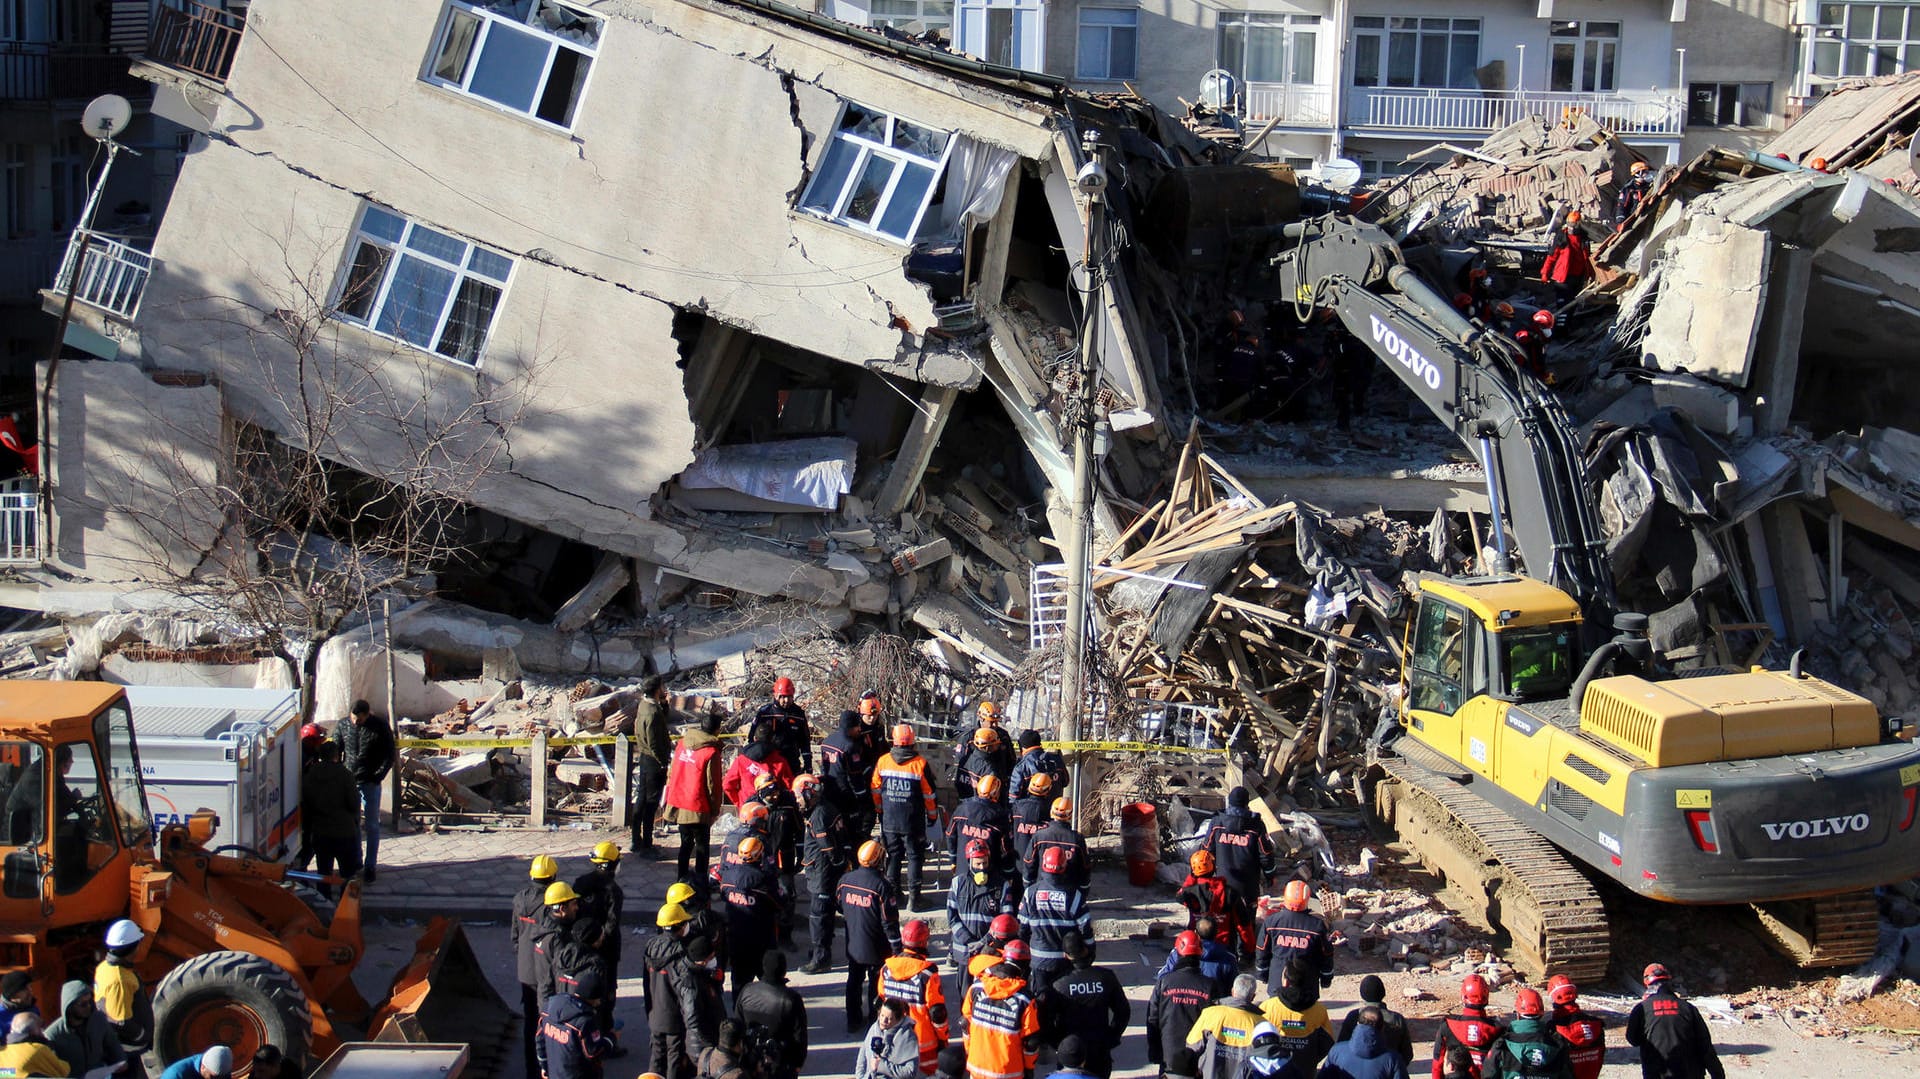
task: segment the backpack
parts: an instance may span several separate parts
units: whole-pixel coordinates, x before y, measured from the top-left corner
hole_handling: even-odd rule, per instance
[[[749,1075],[762,1079],[767,1079],[786,1074],[791,1071],[786,1062],[789,1046],[771,1030],[758,1022],[748,1024],[744,1037],[743,1063]]]

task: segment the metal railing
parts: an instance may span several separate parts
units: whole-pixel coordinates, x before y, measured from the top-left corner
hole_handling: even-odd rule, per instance
[[[1252,124],[1262,124],[1277,118],[1282,125],[1331,127],[1334,123],[1333,90],[1331,86],[1248,82],[1240,100],[1240,111],[1244,120]]]
[[[33,42],[0,42],[0,101],[20,102],[86,99],[105,92],[114,92],[133,97],[145,97],[152,86],[130,75],[128,57],[97,50],[84,50]]]
[[[137,309],[154,264],[151,254],[132,245],[136,238],[115,236],[95,231],[87,247],[86,256],[74,284],[76,299],[130,321]],[[52,286],[56,293],[64,295],[85,230],[75,230]]]
[[[0,483],[0,565],[38,564],[41,560],[41,521],[38,509],[37,480],[31,476],[20,476]]]
[[[1682,133],[1686,118],[1684,99],[1674,91],[1594,93],[1506,90],[1383,88],[1354,87],[1349,98],[1348,121],[1352,126],[1419,131],[1494,131],[1532,115],[1556,120],[1571,114],[1584,114],[1615,134],[1677,137]]]
[[[227,78],[244,29],[244,16],[191,0],[167,0],[158,12],[146,57],[152,61],[219,81]]]

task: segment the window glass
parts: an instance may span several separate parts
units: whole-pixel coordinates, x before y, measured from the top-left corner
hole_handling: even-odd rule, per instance
[[[540,36],[521,31],[503,23],[496,23],[489,29],[485,46],[478,60],[469,88],[476,95],[520,111],[531,111],[535,94],[541,83],[550,51],[550,45]]]
[[[438,30],[433,56],[424,77],[430,81],[560,127],[571,127],[603,26],[601,18],[550,0],[495,0],[491,3],[477,3],[472,0],[448,0],[446,12]]]
[[[401,258],[392,278],[387,300],[375,325],[378,331],[423,347],[431,344],[453,286],[454,274],[450,270],[409,255]]]
[[[1354,85],[1368,87],[1377,86],[1379,82],[1380,50],[1380,37],[1372,35],[1363,35],[1354,39]]]
[[[128,706],[120,701],[101,713],[95,720],[95,740],[105,751],[104,763],[109,782],[109,788],[122,842],[131,847],[150,846],[153,836],[152,820],[144,789],[139,757],[133,734]]]
[[[35,844],[44,837],[45,757],[41,747],[33,743],[18,741],[0,741],[0,793],[4,793],[4,839],[7,846],[23,846]]]
[[[437,78],[457,82],[463,79],[482,21],[479,17],[471,12],[456,8],[450,11],[447,29],[443,38],[441,51],[433,66],[433,73]]]
[[[861,152],[853,142],[837,139],[829,146],[825,159],[815,175],[806,197],[801,204],[803,208],[832,213],[847,179]]]
[[[93,749],[86,741],[61,744],[55,749],[56,781],[52,855],[55,894],[70,894],[79,890],[119,850]]]
[[[369,204],[365,210],[336,299],[338,315],[405,342],[469,364],[477,364],[513,266],[512,259],[442,231],[423,226]]]
[[[1524,700],[1533,700],[1566,696],[1576,673],[1574,662],[1574,627],[1569,624],[1507,631],[1497,635],[1508,696]]]
[[[1465,662],[1465,622],[1463,613],[1437,600],[1427,598],[1420,609],[1415,638],[1415,649],[1409,681],[1411,685],[1410,706],[1416,709],[1452,713],[1460,706],[1460,684]]]
[[[934,169],[915,163],[905,163],[886,211],[878,223],[878,230],[897,239],[906,240],[911,236],[920,207],[924,204],[935,179]]]
[[[847,104],[833,139],[796,207],[867,232],[910,243],[939,185],[953,139],[952,134],[854,104]]]
[[[896,162],[885,156],[869,154],[843,215],[851,220],[871,224],[890,183]]]

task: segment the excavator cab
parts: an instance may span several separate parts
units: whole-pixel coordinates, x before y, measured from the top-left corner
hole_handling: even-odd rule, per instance
[[[1446,580],[1430,579],[1420,581],[1419,606],[1409,629],[1405,700],[1411,710],[1453,715],[1474,698],[1489,697],[1513,704],[1566,697],[1580,670],[1582,621],[1578,608],[1566,593],[1526,577],[1505,576]]]

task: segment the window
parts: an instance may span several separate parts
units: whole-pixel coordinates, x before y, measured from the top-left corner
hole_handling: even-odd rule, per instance
[[[462,363],[477,364],[513,265],[509,257],[413,222],[368,204],[350,248],[350,265],[336,301],[336,312],[344,319]]]
[[[1551,28],[1549,65],[1550,89],[1557,92],[1612,92],[1616,90],[1616,72],[1620,39],[1620,22],[1554,21]]]
[[[3,186],[0,190],[0,215],[4,215],[3,225],[5,238],[17,238],[28,233],[28,201],[30,191],[27,178],[28,146],[20,143],[7,143],[5,149]]]
[[[448,87],[562,128],[570,128],[602,31],[602,19],[549,0],[494,0],[488,3],[449,0],[425,78],[434,84]]]
[[[40,747],[34,743],[18,741],[0,741],[0,790],[4,795],[4,844],[10,846],[23,846],[38,843],[43,837],[45,790],[45,757]]]
[[[96,717],[94,723],[94,739],[104,752],[103,762],[109,781],[109,789],[122,840],[128,847],[149,847],[154,838],[152,821],[144,790],[138,754],[134,742],[128,706],[123,701],[115,703]]]
[[[1476,88],[1481,22],[1476,18],[1359,17],[1354,18],[1353,53],[1354,86],[1370,87]]]
[[[1693,126],[1738,127],[1771,127],[1770,107],[1772,83],[1692,83],[1689,87],[1689,104],[1688,125]]]
[[[891,28],[914,34],[934,32],[941,41],[951,41],[954,10],[953,0],[870,0],[868,25]]]
[[[798,207],[853,228],[909,243],[913,239],[940,178],[952,139],[949,133],[938,131],[849,102],[845,108],[824,157]]]
[[[1820,3],[1818,9],[1812,60],[1813,74],[1828,77],[1859,77],[1896,74],[1920,68],[1920,16],[1914,15],[1914,4]]]
[[[85,741],[58,745],[56,749],[56,779],[52,861],[56,895],[77,893],[119,850],[102,789],[101,776],[92,747]]]
[[[1460,707],[1462,675],[1465,667],[1465,620],[1463,612],[1435,600],[1425,600],[1418,613],[1410,678],[1410,708],[1451,714]]]
[[[1533,700],[1565,696],[1569,690],[1575,673],[1573,646],[1574,627],[1570,625],[1553,625],[1528,629],[1511,630],[1498,634],[1498,645],[1507,686],[1506,696],[1512,699]]]
[[[1134,9],[1092,8],[1079,8],[1078,42],[1076,66],[1076,78],[1093,80],[1123,80],[1135,78],[1138,34],[1138,11]]]
[[[1319,16],[1222,12],[1219,17],[1218,46],[1218,66],[1232,73],[1243,82],[1315,84],[1317,35]]]

